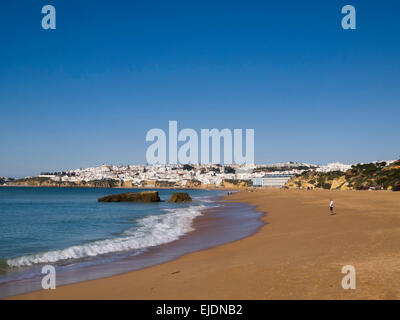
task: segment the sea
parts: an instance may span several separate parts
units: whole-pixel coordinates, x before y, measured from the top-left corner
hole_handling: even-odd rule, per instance
[[[106,277],[151,266],[168,261],[188,253],[237,240],[250,235],[258,230],[263,224],[260,219],[261,213],[256,212],[253,207],[244,204],[222,201],[227,192],[214,190],[181,190],[161,189],[157,190],[162,201],[155,203],[105,203],[96,201],[99,197],[125,192],[139,192],[147,189],[57,188],[15,187],[0,187],[0,298],[42,289],[41,280],[44,276],[44,266],[50,265],[55,267],[58,285]],[[167,201],[174,192],[187,192],[193,199],[191,203],[178,204]]]

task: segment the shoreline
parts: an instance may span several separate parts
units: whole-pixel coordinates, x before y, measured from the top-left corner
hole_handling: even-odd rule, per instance
[[[76,266],[70,269],[61,266],[57,267],[57,286],[61,287],[67,285],[76,284],[81,282],[107,278],[147,268],[172,261],[188,254],[228,243],[247,237],[257,231],[263,224],[260,219],[261,215],[254,216],[253,207],[246,204],[225,202],[222,195],[214,195],[207,200],[212,202],[211,207],[204,207],[201,211],[201,215],[195,217],[192,223],[193,230],[183,235],[179,239],[152,247],[148,247],[145,251],[137,255],[121,252],[111,253],[102,257],[98,257],[98,262],[86,267],[84,261],[77,260],[71,264]],[[37,271],[31,277],[20,280],[12,280],[0,283],[1,299],[23,294],[28,294],[41,289],[40,283],[43,276],[39,273],[41,266],[33,266]],[[195,203],[202,205],[202,200],[195,199]],[[127,256],[121,259],[117,256]]]
[[[257,211],[268,212],[261,219],[266,223],[254,234],[241,240],[188,254],[170,262],[112,277],[63,286],[51,291],[40,291],[14,297],[10,299],[400,299],[400,255],[397,250],[400,236],[400,194],[391,192],[369,192],[363,191],[342,192],[322,190],[289,190],[259,189],[253,192],[240,191],[224,199],[229,201],[250,203]],[[357,290],[344,290],[341,286],[342,275],[341,270],[344,265],[354,265],[357,271]],[[327,203],[332,196],[335,201],[337,214],[329,216]]]

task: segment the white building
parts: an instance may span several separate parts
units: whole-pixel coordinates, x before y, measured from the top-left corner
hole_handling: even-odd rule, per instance
[[[267,175],[263,176],[265,177],[258,178],[254,178],[253,181],[253,186],[256,187],[262,187],[279,188],[283,187],[285,184],[293,175],[285,174],[271,174]]]
[[[319,172],[323,172],[340,171],[345,172],[350,169],[351,169],[351,165],[342,164],[342,163],[337,162],[335,163],[330,163],[326,165],[320,167],[315,170]]]

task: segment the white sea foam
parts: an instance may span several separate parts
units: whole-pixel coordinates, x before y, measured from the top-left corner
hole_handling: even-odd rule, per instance
[[[212,203],[216,201],[211,200],[210,197],[206,196],[197,196],[199,197],[196,197],[193,199],[199,202],[206,203]]]
[[[118,238],[95,241],[93,242],[38,254],[24,256],[7,260],[8,265],[16,267],[33,265],[43,263],[54,263],[62,260],[73,259],[78,259],[88,257],[92,257],[104,254],[129,250],[141,249],[159,245],[176,240],[183,235],[193,230],[192,224],[195,217],[201,215],[201,211],[205,208],[203,205],[197,205],[184,208],[166,209],[166,214],[146,216],[138,221],[138,226],[127,230]]]

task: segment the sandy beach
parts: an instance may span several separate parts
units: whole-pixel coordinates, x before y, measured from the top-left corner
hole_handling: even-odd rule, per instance
[[[400,192],[363,191],[285,190],[270,189],[251,192],[241,191],[227,198],[232,201],[245,202],[257,206],[257,210],[267,213],[262,218],[266,223],[256,234],[241,240],[209,249],[188,254],[170,262],[117,276],[58,287],[54,290],[45,290],[13,297],[15,299],[400,299]],[[344,276],[341,272],[343,265],[353,265],[356,270],[356,290],[344,290],[340,283]],[[335,202],[336,215],[329,215],[329,201],[332,197]]]

